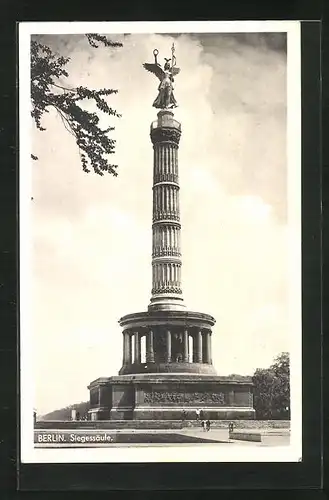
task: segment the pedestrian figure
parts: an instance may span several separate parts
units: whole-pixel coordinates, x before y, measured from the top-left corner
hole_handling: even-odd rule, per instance
[[[185,421],[187,417],[187,413],[186,410],[183,410],[182,415],[182,420]]]
[[[201,424],[203,431],[206,431],[206,423],[203,419],[201,423]]]
[[[234,430],[234,426],[233,422],[230,422],[229,425],[229,433],[232,433]]]
[[[206,431],[208,432],[210,429],[211,424],[209,418],[206,422]]]
[[[198,408],[196,411],[196,419],[199,420],[200,420],[200,411]]]

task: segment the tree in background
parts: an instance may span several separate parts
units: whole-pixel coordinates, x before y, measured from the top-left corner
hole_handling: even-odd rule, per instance
[[[41,120],[44,114],[49,112],[49,108],[53,107],[58,113],[67,131],[72,134],[79,149],[82,167],[85,172],[90,172],[90,168],[97,174],[102,175],[106,172],[116,176],[117,165],[113,165],[108,162],[108,155],[115,153],[115,140],[109,137],[109,133],[113,131],[114,127],[103,129],[99,126],[100,118],[96,112],[89,112],[83,109],[83,102],[93,100],[98,110],[108,115],[116,117],[120,116],[114,109],[109,106],[106,97],[119,91],[107,88],[96,90],[80,86],[71,89],[61,84],[62,80],[69,76],[66,67],[71,59],[56,55],[48,46],[31,40],[31,93],[32,109],[31,114],[39,131],[46,131],[41,124]],[[122,43],[109,41],[106,36],[95,34],[86,34],[87,40],[92,47],[98,48],[100,43],[109,48],[122,47]],[[38,159],[35,155],[31,155],[34,160]]]
[[[40,420],[71,420],[71,411],[76,410],[80,415],[83,419],[87,414],[90,408],[90,404],[88,400],[87,402],[82,402],[70,405],[60,409],[55,410],[40,417]]]
[[[267,369],[257,369],[253,377],[254,391],[254,407],[256,411],[256,419],[290,419],[290,364],[289,353],[283,352],[276,357],[273,364]]]

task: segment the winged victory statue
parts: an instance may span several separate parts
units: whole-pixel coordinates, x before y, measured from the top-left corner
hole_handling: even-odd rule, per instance
[[[143,63],[144,68],[154,74],[160,81],[158,88],[158,95],[153,103],[153,107],[160,109],[169,109],[177,107],[177,102],[174,96],[173,91],[174,76],[178,75],[180,71],[180,68],[176,67],[176,58],[174,54],[175,48],[173,43],[172,50],[172,58],[164,58],[165,62],[163,68],[158,62],[157,57],[159,52],[156,48],[153,52],[155,63]]]

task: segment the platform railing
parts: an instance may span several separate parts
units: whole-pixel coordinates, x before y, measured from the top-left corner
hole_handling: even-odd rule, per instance
[[[181,130],[181,123],[174,119],[170,119],[170,122],[169,120],[167,121],[163,120],[162,123],[157,120],[156,120],[151,123],[151,131],[159,127],[171,128],[175,128],[176,129]]]

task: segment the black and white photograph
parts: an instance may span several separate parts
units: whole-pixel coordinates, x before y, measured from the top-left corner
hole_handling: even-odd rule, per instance
[[[19,24],[19,118],[20,140],[19,185],[20,241],[20,415],[21,459],[23,463],[162,462],[296,462],[302,460],[301,359],[301,141],[300,25],[299,21],[169,22],[24,22]]]

